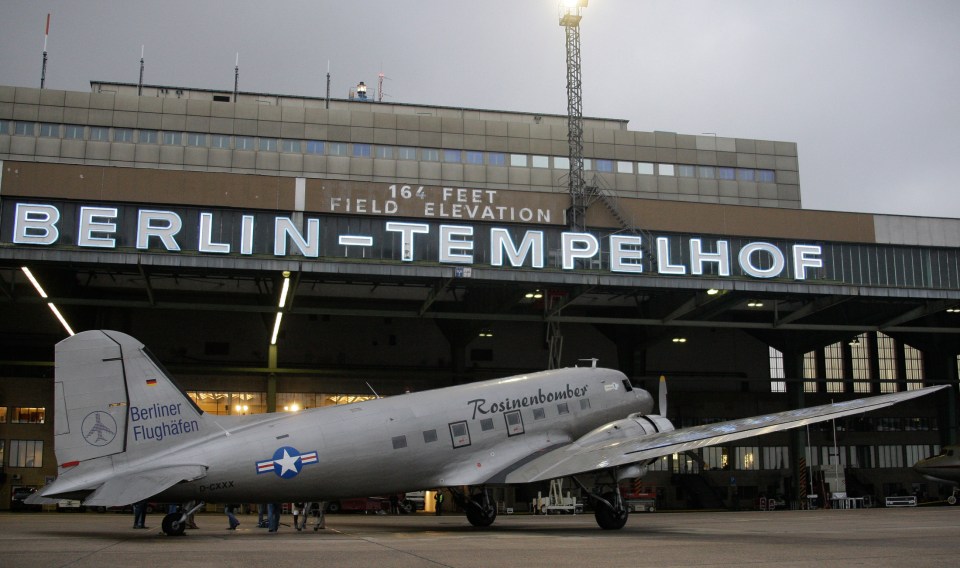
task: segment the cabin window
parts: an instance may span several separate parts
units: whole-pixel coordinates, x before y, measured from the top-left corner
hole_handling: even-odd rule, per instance
[[[396,436],[392,438],[393,449],[401,449],[407,447],[407,442],[405,434],[400,436]]]
[[[466,421],[459,421],[461,422],[450,423],[449,426],[453,447],[457,448],[471,445],[468,427]]]
[[[524,433],[524,428],[522,418],[519,410],[511,411],[504,414],[508,433],[509,436],[519,435]]]
[[[587,410],[591,408],[589,399],[584,398],[580,400],[580,409],[583,410]]]
[[[486,418],[481,420],[481,427],[482,431],[488,431],[494,429],[494,424],[492,418]]]
[[[559,403],[557,406],[558,414],[562,415],[570,413],[569,412],[569,408],[567,402],[562,402],[564,403]]]
[[[423,433],[423,438],[425,443],[430,443],[438,441],[438,437],[436,429],[425,431]]]
[[[535,408],[533,411],[533,415],[535,420],[541,420],[545,418],[545,412],[544,408],[540,407],[542,408]]]

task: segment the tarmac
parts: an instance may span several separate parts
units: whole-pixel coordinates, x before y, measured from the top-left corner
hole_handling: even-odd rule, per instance
[[[943,567],[957,564],[960,507],[747,512],[634,513],[621,531],[604,531],[596,527],[592,514],[538,516],[501,514],[491,528],[475,529],[460,515],[327,515],[327,529],[298,532],[290,527],[291,517],[285,515],[278,533],[256,528],[256,515],[238,515],[241,524],[236,531],[226,530],[227,520],[223,514],[197,514],[198,530],[187,530],[183,537],[166,537],[159,532],[161,514],[147,515],[148,530],[132,530],[132,515],[115,513],[0,513],[0,565],[4,568],[178,566],[297,567],[301,566],[455,568],[525,567],[593,567],[766,566],[789,567],[859,566],[882,567]]]

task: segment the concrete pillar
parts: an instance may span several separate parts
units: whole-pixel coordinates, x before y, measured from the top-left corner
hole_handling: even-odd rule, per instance
[[[267,377],[266,400],[267,412],[275,412],[277,399],[277,375],[272,371]],[[269,345],[268,350],[268,368],[273,370],[277,369],[277,345]]]
[[[958,370],[956,353],[943,350],[928,349],[923,351],[924,376],[927,385],[949,384],[953,387],[945,392],[932,395],[937,397],[939,430],[941,446],[957,444],[960,427],[958,420],[957,396],[958,388]]]

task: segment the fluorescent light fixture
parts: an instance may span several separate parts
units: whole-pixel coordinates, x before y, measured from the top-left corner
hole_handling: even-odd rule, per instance
[[[44,299],[48,298],[47,294],[31,272],[28,267],[24,266],[23,265],[22,270],[39,294]]]
[[[27,266],[22,266],[22,270],[41,297],[48,300],[48,296],[38,281]],[[47,301],[48,306],[70,336],[76,335],[74,331],[57,308],[54,303]]]
[[[70,336],[76,335],[75,333],[62,315],[57,308],[52,302],[48,302],[48,306],[63,326]]]
[[[281,293],[279,301],[279,308],[283,308],[286,302],[287,297],[289,289],[290,280],[288,275],[289,273],[285,272]]]
[[[715,295],[719,293],[719,290],[714,288],[711,288],[706,291],[707,294],[713,296],[711,295]]]
[[[274,345],[276,344],[281,322],[283,314],[283,312],[279,312],[276,314],[276,318],[271,338],[270,344]]]
[[[754,300],[751,301],[746,305],[751,308],[758,308],[763,307],[763,305],[762,301]]]
[[[671,340],[675,343],[686,343],[687,341],[687,339],[683,337],[676,337]]]

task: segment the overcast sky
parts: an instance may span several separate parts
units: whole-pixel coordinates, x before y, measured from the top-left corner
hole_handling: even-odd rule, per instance
[[[960,218],[957,184],[960,154],[960,0],[716,0],[593,0],[582,14],[583,115],[627,119],[631,129],[798,142],[803,208]],[[141,45],[145,45],[145,83],[232,90],[235,58],[239,51],[241,90],[323,97],[328,60],[332,71],[332,96],[345,98],[349,88],[364,80],[375,95],[378,72],[384,71],[385,101],[558,114],[566,114],[564,29],[558,25],[558,0],[380,0],[352,1],[70,0],[1,0],[0,5],[0,85],[39,87],[46,13],[52,13],[46,87],[87,92],[90,80],[137,83]]]

